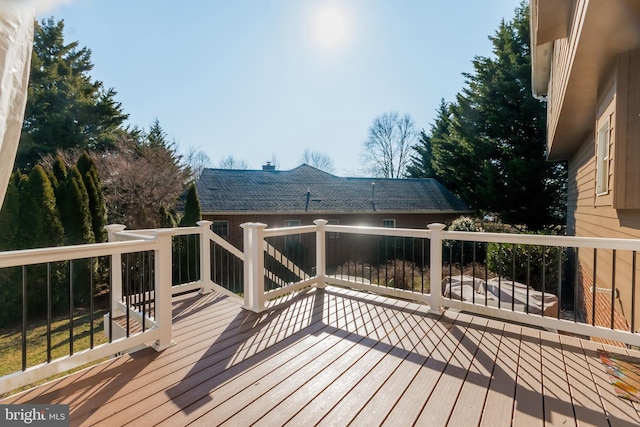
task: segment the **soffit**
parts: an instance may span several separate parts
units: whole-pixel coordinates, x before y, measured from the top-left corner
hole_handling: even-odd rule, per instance
[[[640,47],[640,1],[634,0],[589,1],[582,26],[573,31],[572,37],[576,37],[576,47],[573,63],[570,68],[562,102],[561,101],[557,128],[550,146],[549,160],[566,160],[593,130],[596,117],[596,111],[599,91],[603,83],[614,69],[617,55]]]

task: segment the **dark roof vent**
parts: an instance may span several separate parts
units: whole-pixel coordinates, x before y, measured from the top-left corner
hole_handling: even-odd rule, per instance
[[[275,171],[277,167],[270,162],[266,162],[266,164],[262,165],[262,170],[267,171]]]

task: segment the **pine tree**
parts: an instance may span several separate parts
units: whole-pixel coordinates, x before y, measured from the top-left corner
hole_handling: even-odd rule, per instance
[[[112,146],[115,133],[128,117],[122,110],[121,104],[115,101],[116,92],[112,89],[105,89],[101,81],[92,81],[89,73],[93,67],[90,50],[86,48],[79,48],[79,42],[64,43],[64,23],[50,18],[34,24],[34,46],[32,55],[28,97],[21,137],[15,164],[20,168],[31,169],[41,156],[54,153],[58,149],[81,148],[104,149]]]
[[[69,174],[67,179],[65,192],[66,196],[65,200],[65,204],[61,209],[65,231],[66,243],[70,245],[76,244],[95,243],[89,205],[89,197],[85,186],[83,180],[76,166],[69,170]]]
[[[31,171],[27,179],[16,177],[20,182],[20,218],[16,238],[16,249],[24,249],[58,246],[64,245],[64,232],[57,208],[54,192],[47,174],[41,166],[36,165]],[[52,281],[53,293],[64,298],[65,290],[60,290],[59,285],[62,281],[62,275],[60,267],[54,263],[52,267],[52,273],[48,277],[47,268],[43,265],[35,265],[26,267],[27,299],[27,314],[38,316],[45,314],[47,309],[47,299],[43,297],[47,294],[47,278],[51,277]],[[56,302],[58,298],[54,296],[54,306],[58,307]]]
[[[21,312],[15,308],[21,306],[21,268],[2,268],[0,271],[0,327],[4,327],[19,319]],[[15,174],[20,174],[14,171],[14,175],[9,181],[3,205],[0,211],[0,251],[6,251],[15,249],[15,241],[17,233],[17,224],[21,224],[19,208],[20,199],[17,185],[18,179],[15,178]]]
[[[58,153],[52,166],[51,170],[47,170],[54,192],[59,213],[65,205],[65,196],[67,177],[68,173],[66,165],[60,153]]]
[[[62,157],[59,152],[55,158],[52,168],[52,172],[57,181],[62,183],[66,182],[68,172],[66,165]]]
[[[85,150],[79,158],[77,162],[77,167],[83,179],[87,191],[91,216],[92,227],[94,236],[96,242],[104,242],[107,238],[107,234],[104,228],[107,224],[106,205],[101,184],[95,163]]]
[[[456,101],[449,106],[441,104],[436,120],[427,139],[431,153],[431,165],[436,176],[441,182],[465,201],[471,208],[500,212],[502,219],[516,225],[524,225],[533,230],[563,223],[566,182],[566,168],[564,164],[554,164],[546,161],[546,104],[531,95],[531,68],[528,9],[523,2],[516,10],[514,19],[509,22],[503,21],[494,35],[490,39],[493,44],[493,57],[476,57],[473,62],[474,72],[466,75],[466,87],[456,96]],[[424,144],[417,147],[411,169],[413,177],[428,173],[428,165],[423,158],[427,148]]]
[[[161,206],[159,215],[160,217],[160,227],[167,228],[173,228],[177,227],[177,224],[175,219],[171,212],[164,206]]]
[[[0,251],[5,251],[15,249],[17,230],[17,224],[21,222],[19,207],[20,199],[16,179],[12,177],[8,184],[2,208],[0,211]],[[15,174],[20,172],[14,172]]]
[[[183,216],[180,221],[179,226],[195,226],[197,222],[202,219],[201,214],[201,208],[197,194],[195,184],[191,184],[188,189],[186,194],[185,205],[185,211]]]
[[[57,210],[54,192],[47,174],[41,166],[37,165],[33,169],[26,180],[21,179],[20,195],[21,199],[19,229],[17,235],[17,248],[21,249],[59,246],[64,243],[64,230]]]

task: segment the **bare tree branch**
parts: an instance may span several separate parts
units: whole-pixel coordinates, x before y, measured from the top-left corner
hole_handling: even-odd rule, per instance
[[[300,162],[324,171],[328,173],[333,173],[335,169],[332,161],[329,155],[316,151],[312,151],[306,148],[300,161]]]
[[[374,175],[389,178],[399,178],[405,175],[405,171],[409,161],[409,153],[417,138],[417,133],[413,119],[408,113],[400,117],[397,112],[388,112],[376,117],[369,129],[369,136],[364,145],[363,159],[370,172]]]
[[[239,160],[235,159],[233,155],[229,155],[219,160],[218,167],[222,169],[241,169],[245,170],[249,168],[247,161],[243,159]]]

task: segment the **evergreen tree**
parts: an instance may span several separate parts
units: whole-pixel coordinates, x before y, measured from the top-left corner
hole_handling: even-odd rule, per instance
[[[77,167],[82,177],[88,194],[89,206],[94,237],[96,242],[104,242],[107,238],[107,234],[104,228],[107,224],[106,207],[105,199],[102,190],[101,184],[95,163],[85,150],[79,158],[77,162]]]
[[[177,227],[177,224],[175,219],[171,212],[164,206],[160,206],[160,227],[167,228],[173,228]]]
[[[96,242],[105,242],[107,238],[107,233],[105,227],[107,225],[105,201],[99,186],[94,179],[95,173],[87,172],[83,177],[88,197],[89,206],[93,235]]]
[[[433,169],[433,158],[431,142],[431,138],[423,129],[420,133],[418,144],[412,147],[415,152],[410,158],[410,162],[407,166],[407,176],[413,178],[435,178],[435,173]]]
[[[121,104],[114,100],[116,93],[113,89],[104,89],[102,81],[91,81],[89,73],[93,67],[90,49],[80,48],[78,42],[64,43],[64,21],[55,22],[53,17],[35,24],[34,33],[34,46],[32,55],[28,97],[21,137],[16,160],[16,165],[21,168],[31,169],[41,156],[54,152],[58,149],[81,148],[104,149],[112,146],[115,132],[128,116],[122,112]]]
[[[4,202],[0,211],[0,251],[5,251],[15,249],[15,241],[17,233],[17,225],[21,222],[19,207],[20,199],[16,179],[12,176],[8,184],[4,200]],[[15,175],[20,172],[14,172]]]
[[[14,268],[4,268],[0,269],[0,327],[7,326],[20,318],[21,312],[15,308],[21,306],[21,268],[18,267]],[[0,211],[0,251],[7,251],[15,248],[15,241],[17,233],[17,225],[20,224],[19,207],[20,200],[17,185],[17,179],[13,175],[8,184],[3,205]],[[15,175],[20,172],[14,172]]]
[[[23,249],[60,246],[64,244],[64,230],[56,206],[54,191],[46,172],[41,166],[36,165],[26,179],[20,177],[16,178],[20,183],[19,191],[20,195],[20,218],[16,235],[16,249]],[[62,281],[61,269],[55,262],[52,266],[52,271],[49,276],[45,265],[33,265],[26,268],[27,293],[26,295],[28,316],[34,315],[39,316],[45,314],[47,309],[47,299],[43,297],[47,294],[47,277],[52,279],[54,307],[57,307],[57,299],[56,295],[64,297],[64,290],[59,290],[58,286]]]
[[[70,169],[66,184],[66,192],[65,205],[60,208],[62,214],[66,240],[67,244],[71,245],[76,244],[95,243],[89,205],[89,197],[85,186],[83,180],[76,166]]]
[[[56,156],[50,171],[48,169],[47,172],[54,190],[59,213],[65,205],[65,196],[67,177],[68,173],[66,165],[62,157],[59,152]]]
[[[64,230],[57,210],[54,192],[47,174],[41,166],[36,165],[31,172],[26,180],[21,179],[20,196],[21,200],[19,228],[17,235],[16,249],[24,249],[64,245]]]
[[[502,220],[534,230],[564,222],[566,181],[566,167],[563,163],[554,164],[546,161],[546,103],[536,99],[531,94],[531,68],[528,9],[523,2],[516,10],[514,20],[502,23],[490,39],[493,44],[493,57],[476,57],[473,62],[474,72],[466,75],[466,86],[450,106],[442,103],[429,135],[418,144],[411,166],[411,176],[427,176],[430,167],[441,182],[465,201],[471,208],[500,212]],[[431,149],[431,160],[425,157]]]
[[[143,140],[143,143],[152,147],[167,147],[171,145],[167,134],[161,126],[158,118],[156,117],[152,122],[148,133],[145,140]]]
[[[59,152],[55,158],[52,168],[52,172],[57,181],[62,183],[66,182],[68,172],[66,165],[62,157]]]
[[[185,211],[183,216],[180,221],[179,226],[183,227],[186,226],[195,226],[197,222],[202,219],[201,214],[201,208],[197,194],[195,184],[192,183],[189,187],[186,194],[185,205]]]

